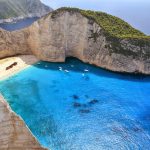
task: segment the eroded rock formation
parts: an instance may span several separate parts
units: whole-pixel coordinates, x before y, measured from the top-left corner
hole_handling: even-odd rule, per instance
[[[0,29],[0,58],[8,57],[18,55],[26,54],[35,55],[38,59],[46,61],[55,62],[63,62],[68,57],[75,57],[85,62],[96,65],[100,67],[119,72],[140,73],[146,74],[150,74],[150,43],[149,38],[145,41],[140,40],[135,38],[122,39],[116,38],[112,38],[108,37],[101,26],[96,22],[92,19],[90,19],[79,12],[73,11],[62,10],[57,13],[54,12],[47,15],[31,25],[30,27],[18,31],[10,32]],[[0,149],[15,150],[30,150],[34,149],[39,150],[43,150],[43,149],[27,128],[22,119],[13,112],[11,110],[7,103],[0,96]]]
[[[105,35],[102,27],[95,22],[95,21],[84,16],[78,12],[63,10],[55,14],[55,16],[53,12],[34,23],[29,27],[25,29],[18,31],[12,32],[8,32],[1,29],[0,32],[0,58],[21,54],[33,54],[41,60],[53,62],[61,62],[65,61],[66,57],[75,57],[85,62],[96,65],[100,67],[108,69],[113,71],[122,72],[137,73],[150,74],[150,42],[148,39],[146,43],[140,44],[137,39],[113,39],[109,38]]]
[[[43,148],[42,148],[36,139],[31,133],[21,118],[14,113],[9,106],[5,101],[1,95],[0,96],[0,150],[47,150]]]

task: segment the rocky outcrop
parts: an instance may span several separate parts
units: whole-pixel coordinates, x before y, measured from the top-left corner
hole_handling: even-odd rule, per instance
[[[31,25],[31,26],[25,29],[19,31],[9,32],[0,29],[0,58],[14,55],[23,54],[34,54],[38,59],[46,61],[55,62],[63,62],[68,57],[75,57],[85,62],[104,68],[114,71],[120,72],[137,73],[150,74],[150,41],[148,38],[145,40],[140,40],[135,38],[121,39],[113,37],[108,36],[104,30],[97,22],[92,19],[90,19],[79,12],[70,11],[66,10],[62,10],[56,13],[54,12],[47,15]]]
[[[1,95],[0,96],[0,150],[47,150],[43,148],[42,148],[36,139],[31,133],[21,118],[14,113],[9,106],[5,101]]]
[[[2,30],[0,29],[0,57],[2,58],[12,56],[24,54],[31,54],[31,50],[28,44],[27,37],[28,39],[28,33],[27,31],[15,32],[14,33],[8,32],[4,30]]]
[[[0,0],[0,23],[16,21],[21,19],[35,17],[40,17],[52,11],[52,8],[49,7],[45,5],[39,0]]]

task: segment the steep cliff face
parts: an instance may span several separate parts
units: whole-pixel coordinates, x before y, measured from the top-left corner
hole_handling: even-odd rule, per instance
[[[38,142],[33,136],[25,124],[22,119],[13,112],[12,111],[8,104],[4,101],[3,97],[0,94],[0,137],[1,135],[0,142],[0,149],[3,150],[40,150],[47,150],[43,148],[42,148]]]
[[[85,10],[84,12],[75,10],[67,9],[61,9],[47,15],[36,22],[30,26],[30,27],[20,31],[11,32],[0,30],[0,58],[17,54],[33,54],[42,60],[53,62],[60,62],[65,61],[66,57],[75,57],[85,62],[96,65],[100,67],[108,69],[114,71],[122,72],[137,73],[150,74],[150,42],[149,38],[139,31],[134,29],[126,23],[122,26],[123,20],[114,22],[114,26],[111,30],[107,30],[108,25],[116,18],[110,17],[108,15],[99,13],[96,19],[92,16],[93,13],[87,15]],[[125,37],[124,32],[128,32],[127,37]],[[118,30],[120,24],[121,31]],[[96,20],[99,16],[100,20]],[[102,19],[106,17],[106,21]],[[130,32],[132,34],[129,36]]]
[[[27,38],[28,36],[28,31],[14,32],[15,33],[8,32],[4,30],[0,29],[0,57],[2,58],[12,56],[24,54],[31,54],[30,47],[29,48]]]

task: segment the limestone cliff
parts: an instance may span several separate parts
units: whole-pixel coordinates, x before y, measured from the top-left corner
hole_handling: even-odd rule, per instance
[[[0,30],[0,58],[14,55],[23,54],[33,54],[42,60],[53,62],[61,62],[65,61],[66,57],[75,57],[85,62],[96,65],[100,67],[108,69],[113,71],[122,72],[137,73],[150,74],[150,38],[139,31],[133,28],[128,24],[120,19],[110,15],[100,12],[84,11],[76,9],[62,8],[51,13],[45,16],[27,28],[19,31],[11,32]]]
[[[43,148],[42,148],[38,142],[35,138],[31,133],[21,118],[14,113],[9,106],[5,101],[1,95],[0,96],[0,138],[0,150],[47,150]]]

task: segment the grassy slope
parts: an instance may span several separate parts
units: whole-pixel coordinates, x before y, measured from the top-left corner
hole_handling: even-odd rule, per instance
[[[102,32],[105,36],[108,42],[109,41],[111,44],[111,48],[109,44],[108,43],[107,47],[110,47],[110,55],[113,53],[124,54],[122,55],[128,56],[132,56],[133,58],[137,58],[141,57],[145,59],[149,59],[150,57],[150,50],[147,49],[143,52],[142,50],[135,52],[136,51],[132,51],[126,47],[127,48],[122,47],[121,43],[120,41],[125,39],[135,46],[137,46],[141,48],[150,47],[150,36],[145,35],[145,34],[138,30],[134,28],[126,22],[119,18],[108,14],[106,13],[95,11],[86,10],[82,10],[77,8],[72,8],[64,7],[52,12],[52,18],[55,18],[55,14],[56,15],[63,11],[68,11],[74,13],[74,12],[78,12],[89,19],[94,21],[102,27]],[[94,41],[97,42],[97,38],[101,33],[91,33],[91,37],[89,38],[93,38]]]
[[[108,14],[106,13],[95,11],[86,10],[82,10],[77,8],[72,8],[64,7],[52,12],[53,16],[59,12],[62,11],[78,12],[85,16],[86,17],[93,20],[103,28],[104,32],[110,36],[120,38],[136,38],[145,39],[150,38],[150,36],[145,35],[145,34],[138,30],[134,28],[126,22],[119,18]]]

